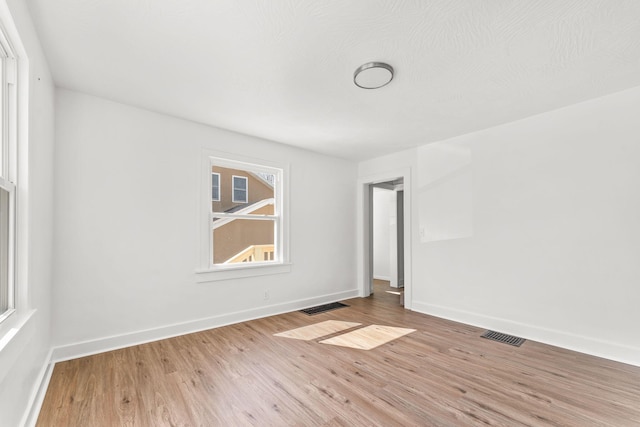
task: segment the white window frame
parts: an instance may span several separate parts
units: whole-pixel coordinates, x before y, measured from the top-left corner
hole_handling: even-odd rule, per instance
[[[0,164],[0,187],[9,194],[7,262],[7,271],[1,273],[6,275],[7,284],[6,295],[1,296],[7,301],[7,310],[0,313],[0,324],[15,312],[15,295],[16,291],[15,268],[16,244],[15,240],[16,224],[15,220],[16,198],[16,163],[17,159],[16,155],[17,145],[16,137],[17,115],[16,91],[17,75],[17,59],[12,45],[5,33],[4,28],[0,28],[0,80],[1,84],[0,91],[0,116],[1,124],[0,145],[2,152],[2,156]]]
[[[223,153],[208,149],[203,149],[201,157],[201,164],[202,176],[201,185],[202,189],[201,194],[199,231],[201,238],[199,254],[199,265],[196,269],[196,282],[206,282],[272,274],[286,273],[291,271],[289,243],[289,214],[288,207],[289,185],[289,164],[274,161],[259,159],[228,153]],[[242,217],[243,215],[257,221],[262,216],[267,220],[276,220],[274,240],[276,251],[273,261],[229,264],[213,264],[212,221],[214,217]],[[274,208],[275,215],[254,215],[213,213],[210,199],[211,195],[211,172],[213,165],[231,169],[239,169],[251,172],[263,172],[275,175],[274,192],[275,203]]]
[[[235,203],[248,203],[249,199],[248,178],[247,176],[232,175],[232,180],[231,184],[232,188],[232,202]],[[236,179],[239,179],[244,180],[245,184],[244,188],[245,194],[245,199],[243,200],[237,200],[235,197],[236,185]]]
[[[2,188],[10,190],[10,255],[9,268],[10,282],[9,299],[10,309],[0,315],[0,353],[26,324],[36,311],[29,306],[28,278],[28,256],[29,252],[28,239],[28,201],[29,153],[28,142],[29,60],[5,1],[0,3],[0,53],[4,58],[2,62],[6,65],[2,75],[2,104],[0,117],[2,121],[2,161],[0,166],[2,179]],[[0,366],[0,378],[6,373]]]
[[[217,185],[218,193],[218,198],[214,198],[212,193],[211,196],[212,196],[211,200],[214,201],[219,201],[221,200],[220,195],[221,197],[221,188],[220,173],[212,172],[211,175],[211,183],[210,187],[212,192],[213,190],[213,176],[216,175],[218,180],[218,187]]]

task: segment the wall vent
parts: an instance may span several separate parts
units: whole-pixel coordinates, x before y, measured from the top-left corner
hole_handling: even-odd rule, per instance
[[[522,338],[510,335],[488,330],[480,337],[484,338],[518,347],[522,345],[526,340]]]

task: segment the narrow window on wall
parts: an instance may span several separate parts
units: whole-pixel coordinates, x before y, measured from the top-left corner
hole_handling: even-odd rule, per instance
[[[221,174],[212,172],[211,177],[212,175],[212,201],[220,201],[220,175]]]
[[[219,189],[219,198],[211,203],[210,219],[211,229],[210,261],[213,268],[236,267],[268,263],[282,263],[282,220],[282,169],[216,158],[211,158],[211,176],[218,175]]]
[[[16,246],[15,241],[16,229],[15,224],[17,183],[16,178],[17,151],[16,140],[16,119],[17,115],[16,90],[17,60],[4,34],[0,30],[0,118],[0,136],[1,140],[0,157],[0,323],[14,311],[15,305],[15,275],[14,271],[15,267]]]
[[[232,179],[233,187],[232,191],[232,195],[233,202],[238,203],[247,203],[248,199],[248,178],[244,176],[233,176]]]

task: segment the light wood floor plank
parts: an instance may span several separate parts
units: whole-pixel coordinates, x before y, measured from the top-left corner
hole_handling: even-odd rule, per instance
[[[384,292],[389,289],[378,283],[372,298],[347,300],[349,307],[312,316],[294,312],[146,344],[56,364],[37,424],[41,427],[184,426],[467,426],[640,426],[640,368],[529,341],[517,348],[483,339],[478,328],[404,310],[399,305],[399,296]],[[322,344],[323,337],[307,341],[277,337],[277,333],[331,320],[372,325],[392,325],[417,331],[367,351]]]

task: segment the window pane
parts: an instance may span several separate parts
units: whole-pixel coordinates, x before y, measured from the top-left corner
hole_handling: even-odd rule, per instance
[[[219,182],[220,175],[216,173],[212,173],[212,201],[216,201],[220,200],[219,187],[220,183]]]
[[[8,274],[9,260],[9,218],[10,194],[4,189],[0,187],[0,314],[4,313],[9,307],[9,278]]]
[[[233,196],[233,200],[236,202],[241,202],[246,203],[247,201],[246,191],[245,189],[241,189],[235,188],[234,191]]]
[[[246,186],[247,181],[246,177],[233,177],[233,183],[234,189],[239,190],[246,191],[246,190],[247,184]]]
[[[214,200],[212,204],[212,212],[218,212],[252,214],[256,213],[255,210],[267,205],[273,205],[273,200],[276,194],[275,189],[276,178],[275,174],[252,171],[247,169],[229,168],[213,165],[212,172],[220,174],[219,181],[219,200]]]
[[[273,261],[275,260],[276,249],[274,244],[275,220],[261,220],[226,218],[214,218],[212,235],[213,241],[213,264],[224,264]]]

